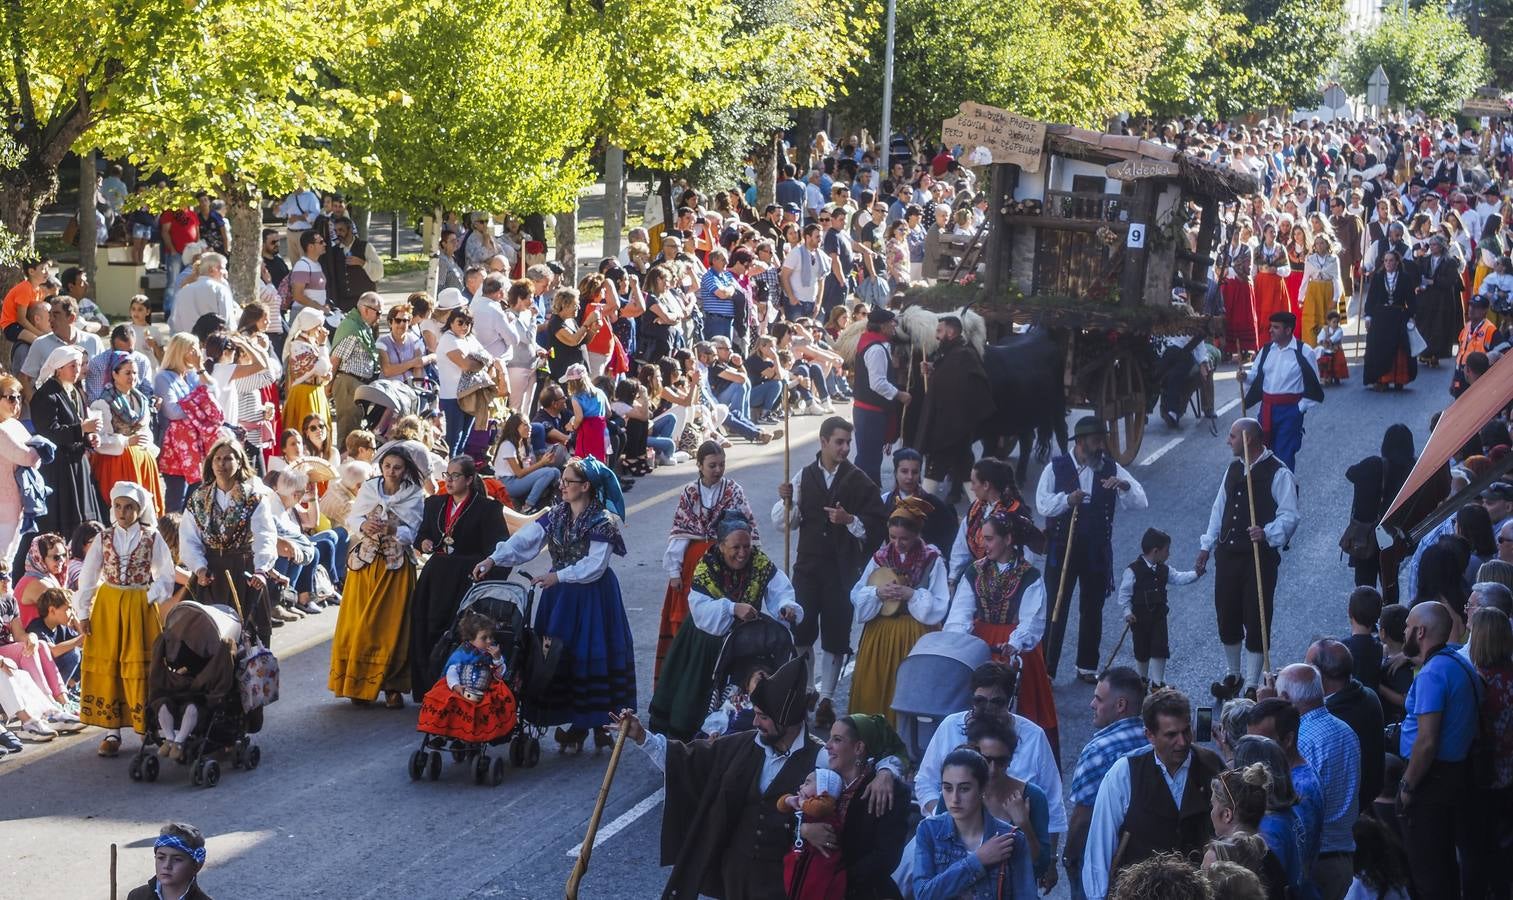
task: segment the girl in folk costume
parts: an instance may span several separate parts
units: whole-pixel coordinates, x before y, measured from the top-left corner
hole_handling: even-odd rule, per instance
[[[99,444],[92,461],[94,474],[102,495],[110,495],[116,482],[132,482],[145,487],[152,498],[155,516],[165,512],[162,483],[157,466],[158,449],[152,440],[151,421],[151,402],[136,386],[136,365],[131,354],[113,350],[107,368],[107,381],[101,396],[90,407],[100,421]]]
[[[424,499],[420,462],[426,459],[424,448],[414,441],[400,441],[382,448],[377,457],[378,476],[364,483],[350,509],[345,525],[351,538],[343,597],[332,645],[328,687],[337,697],[347,697],[360,706],[374,700],[384,690],[386,708],[403,708],[403,693],[411,688],[409,599],[417,578],[412,547],[422,519]]]
[[[752,543],[760,541],[754,518],[742,488],[733,480],[724,477],[726,462],[725,450],[715,441],[705,441],[699,446],[696,456],[699,476],[696,482],[685,486],[679,498],[663,563],[669,579],[663,602],[654,673],[659,678],[663,662],[688,612],[688,593],[693,574],[717,538],[716,527],[728,511],[736,510],[751,524]]]
[[[727,509],[715,526],[718,544],[709,547],[693,571],[687,595],[688,617],[683,621],[667,654],[666,665],[667,678],[658,681],[650,706],[650,728],[682,741],[692,740],[710,711],[714,670],[725,639],[737,621],[751,621],[764,614],[791,624],[803,619],[791,582],[767,555],[753,546],[755,528],[747,510]]]
[[[303,423],[307,416],[315,415],[332,427],[332,416],[324,385],[331,380],[332,370],[323,311],[312,307],[303,307],[295,317],[290,330],[290,337],[284,349],[284,369],[288,384],[287,392],[283,407],[283,422],[288,423]]]
[[[1312,346],[1317,346],[1317,335],[1325,326],[1328,313],[1337,309],[1337,305],[1343,294],[1343,283],[1340,273],[1338,256],[1326,236],[1321,234],[1313,238],[1312,251],[1305,262],[1303,277],[1303,285],[1301,325],[1298,331],[1300,339]]]
[[[1292,312],[1292,300],[1288,295],[1284,278],[1288,262],[1287,248],[1277,241],[1275,225],[1263,226],[1262,239],[1254,252],[1255,275],[1253,292],[1256,322],[1268,322],[1272,313],[1282,311]]]
[[[1219,250],[1217,264],[1221,293],[1225,303],[1227,325],[1225,349],[1226,353],[1255,353],[1259,348],[1259,343],[1256,312],[1251,279],[1253,264],[1253,253],[1249,243],[1250,227],[1248,220],[1241,220],[1232,230],[1230,240]]]
[[[201,477],[205,483],[189,498],[180,527],[179,562],[194,573],[193,586],[196,601],[209,605],[226,605],[239,612],[244,628],[266,646],[271,638],[271,608],[264,595],[267,584],[265,573],[272,572],[277,562],[277,499],[259,483],[239,441],[228,439],[215,443],[204,463]]]
[[[957,584],[946,629],[974,633],[990,645],[995,660],[1011,665],[1017,659],[1019,674],[1018,711],[1045,729],[1052,748],[1058,747],[1058,719],[1041,643],[1048,615],[1046,608],[1046,589],[1041,572],[1024,555],[1025,542],[1035,533],[1033,523],[1027,516],[996,510],[989,515],[981,532],[985,554],[971,565]]]
[[[1293,224],[1288,231],[1287,252],[1286,290],[1291,304],[1290,311],[1301,314],[1306,276],[1306,262],[1311,246],[1307,230],[1300,224]]]
[[[621,532],[624,506],[619,484],[611,470],[594,459],[570,459],[560,480],[561,498],[542,518],[518,531],[473,569],[475,580],[484,578],[496,565],[519,565],[534,559],[545,545],[551,559],[551,570],[533,581],[543,589],[534,624],[536,631],[562,649],[552,680],[527,714],[532,724],[569,726],[555,730],[560,747],[581,746],[592,728],[596,747],[613,744],[605,728],[612,712],[637,707],[633,642],[617,578],[609,566],[611,554],[625,556],[626,550]]]
[[[81,522],[101,519],[99,495],[91,470],[88,454],[98,443],[99,421],[87,415],[80,379],[85,353],[76,346],[62,346],[53,350],[41,368],[31,403],[32,426],[35,434],[52,442],[57,447],[52,462],[43,462],[40,468],[43,479],[53,492],[47,502],[47,512],[36,520],[38,531],[71,535]]]
[[[898,668],[922,634],[937,630],[945,620],[951,598],[946,564],[938,549],[924,542],[919,535],[931,507],[918,498],[899,499],[888,521],[889,540],[875,552],[850,593],[856,621],[864,626],[859,643],[848,712],[881,714],[893,725],[892,701]]]
[[[986,457],[976,462],[971,471],[970,485],[974,500],[958,532],[950,552],[949,569],[953,583],[962,577],[972,562],[983,557],[986,551],[982,530],[987,515],[994,510],[1001,510],[1007,514],[1029,520],[1031,516],[1028,507],[1022,503],[1012,467],[1005,460]],[[1045,551],[1045,535],[1032,525],[1025,537],[1025,546],[1032,555],[1039,556]]]
[[[1341,315],[1332,308],[1327,315],[1325,324],[1316,335],[1316,345],[1319,350],[1318,364],[1321,377],[1327,383],[1337,385],[1349,378],[1348,367],[1343,346],[1345,332],[1341,325]]]
[[[79,592],[74,601],[83,634],[87,635],[88,647],[82,666],[81,720],[108,730],[98,749],[100,756],[114,757],[119,753],[121,728],[129,724],[139,735],[147,732],[148,677],[152,647],[161,630],[161,613],[152,608],[173,596],[175,568],[171,551],[156,529],[153,498],[145,487],[121,480],[111,490],[112,527],[92,545],[84,561]]]
[[[470,611],[463,616],[458,626],[459,644],[445,662],[442,674],[424,695],[417,727],[419,731],[442,738],[478,743],[494,740],[511,733],[517,721],[517,700],[506,682],[506,667],[497,635],[499,624],[485,615]],[[432,739],[431,745],[441,747],[445,741]]]

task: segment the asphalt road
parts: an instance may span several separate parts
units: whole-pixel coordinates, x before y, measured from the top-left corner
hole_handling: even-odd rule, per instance
[[[216,789],[191,788],[187,771],[170,765],[156,785],[132,783],[126,774],[134,737],[115,761],[95,758],[98,730],[34,746],[0,764],[0,884],[27,885],[35,897],[106,897],[111,842],[120,844],[121,895],[151,875],[151,839],[166,820],[192,821],[210,836],[205,888],[218,897],[552,898],[560,897],[600,785],[609,753],[562,756],[548,740],[538,769],[510,771],[499,788],[476,787],[465,767],[448,765],[438,783],[411,783],[404,768],[416,744],[415,710],[358,709],[327,694],[328,639],[337,615],[332,611],[280,629],[273,648],[282,661],[282,699],[267,714],[261,769],[227,771]],[[1349,512],[1344,467],[1375,450],[1387,425],[1404,421],[1424,443],[1429,415],[1447,403],[1448,369],[1426,371],[1406,393],[1373,394],[1354,384],[1329,389],[1325,406],[1311,415],[1299,460],[1302,524],[1282,566],[1272,652],[1275,666],[1299,659],[1313,637],[1345,631],[1344,600],[1352,582],[1335,544]],[[1139,535],[1153,525],[1174,535],[1173,563],[1189,568],[1229,452],[1222,436],[1238,412],[1233,378],[1220,373],[1221,437],[1188,418],[1177,431],[1153,420],[1132,472],[1147,488],[1151,509],[1118,515],[1114,554],[1121,565],[1138,555]],[[580,897],[657,897],[666,874],[657,865],[661,776],[634,747],[627,747],[605,812],[599,840]],[[628,558],[615,560],[636,640],[641,685],[649,686],[664,578],[659,563],[676,493],[694,474],[690,464],[659,470],[629,493]],[[1167,680],[1201,699],[1223,663],[1215,635],[1211,575],[1172,594],[1172,656]],[[763,448],[737,443],[729,469],[763,513],[784,473],[782,441]],[[1055,687],[1068,768],[1091,731],[1086,706],[1091,689],[1072,680],[1066,664]],[[794,419],[792,464],[804,465],[814,453],[819,417]],[[1112,600],[1105,611],[1104,654],[1110,652],[1122,626]],[[766,528],[767,548],[778,556],[781,538]]]

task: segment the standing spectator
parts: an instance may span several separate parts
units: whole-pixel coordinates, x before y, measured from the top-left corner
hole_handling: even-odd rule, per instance
[[[1352,658],[1352,669],[1355,679],[1375,693],[1379,685],[1383,658],[1383,644],[1376,634],[1383,606],[1381,594],[1373,587],[1360,585],[1350,594],[1347,604],[1350,633],[1343,641]]]
[[[382,377],[401,381],[410,384],[425,377],[426,366],[434,362],[434,356],[428,352],[424,339],[419,331],[410,327],[415,313],[409,304],[399,304],[390,308],[387,314],[388,332],[378,339]]]
[[[1103,779],[1116,760],[1147,745],[1140,713],[1145,695],[1144,682],[1135,671],[1124,665],[1104,672],[1094,689],[1091,705],[1095,732],[1079,755],[1073,771],[1069,795],[1072,807],[1068,820],[1068,831],[1062,860],[1073,900],[1085,898],[1081,877],[1083,853],[1099,787]]]
[[[1353,675],[1353,660],[1349,650],[1343,643],[1332,639],[1321,639],[1313,642],[1307,651],[1306,662],[1318,669],[1322,682],[1325,707],[1333,716],[1346,724],[1356,735],[1360,748],[1359,809],[1366,811],[1382,787],[1385,752],[1381,704],[1374,691],[1362,685]]]
[[[509,353],[509,326],[506,320],[505,299],[506,277],[498,272],[485,276],[479,291],[470,302],[469,311],[474,317],[473,335],[490,356],[497,359],[504,359]]]
[[[287,230],[293,238],[297,235],[302,238],[303,233],[309,231],[321,213],[321,198],[316,192],[305,186],[290,193],[280,206],[279,214],[285,217]]]
[[[1312,878],[1323,900],[1342,900],[1348,890],[1353,872],[1350,858],[1354,848],[1352,829],[1360,809],[1361,743],[1349,726],[1329,712],[1324,703],[1324,689],[1319,670],[1306,663],[1285,666],[1276,677],[1276,691],[1299,712],[1298,751],[1317,773],[1323,790],[1324,804],[1319,854],[1312,867]]]
[[[164,316],[172,316],[181,271],[195,260],[190,246],[200,242],[199,220],[195,210],[186,207],[164,211],[159,218],[159,227],[162,243],[162,257],[166,274],[163,302]]]
[[[308,308],[318,310],[324,315],[328,311],[327,292],[327,278],[320,259],[326,248],[326,237],[313,230],[307,229],[300,234],[299,241],[301,255],[292,268],[290,278],[290,295],[294,304],[302,310]]]
[[[592,315],[581,325],[577,319],[580,309],[579,292],[572,288],[564,288],[557,291],[552,301],[551,314],[547,321],[546,328],[549,372],[552,380],[559,381],[572,365],[585,363],[585,345],[601,326],[597,315]]]
[[[124,323],[114,327],[109,334],[110,346],[89,360],[84,377],[84,388],[87,401],[92,402],[100,397],[108,384],[111,367],[120,363],[113,356],[120,352],[135,363],[135,387],[150,399],[152,392],[152,381],[156,371],[156,365],[150,356],[136,351],[136,333],[132,326]]]
[[[9,375],[0,375],[0,569],[8,572],[19,551],[23,536],[29,531],[24,524],[31,519],[22,510],[23,499],[16,474],[18,469],[35,469],[41,464],[42,458],[30,434],[19,418],[22,402],[21,382]]]
[[[358,387],[372,382],[379,374],[379,351],[375,330],[382,312],[382,300],[376,292],[368,291],[359,298],[355,307],[345,315],[332,340],[331,361],[334,370],[330,400],[335,411],[335,423],[338,435],[344,436],[357,429],[362,424],[361,409],[354,395]]]
[[[988,813],[982,800],[989,781],[989,767],[981,755],[972,749],[959,749],[946,756],[939,774],[945,793],[947,814],[922,821],[916,834],[913,873],[913,893],[920,900],[944,900],[965,896],[976,897],[1003,896],[1007,886],[1007,896],[1032,897],[1037,894],[1030,850],[1024,832]]]
[[[1482,739],[1490,742],[1493,762],[1493,777],[1488,790],[1478,793],[1478,809],[1484,815],[1475,832],[1481,838],[1483,858],[1487,861],[1488,896],[1509,897],[1510,868],[1505,859],[1500,866],[1495,862],[1508,845],[1507,841],[1513,830],[1513,624],[1505,611],[1486,607],[1471,613],[1470,659],[1485,683],[1484,699],[1482,703]]]
[[[332,247],[335,259],[343,268],[342,289],[341,296],[334,298],[334,306],[344,311],[349,311],[361,302],[362,295],[376,291],[384,276],[384,266],[379,252],[371,242],[358,238],[353,220],[343,215],[333,219],[336,242]]]
[[[700,282],[698,297],[704,320],[704,333],[707,340],[716,337],[731,338],[736,309],[736,298],[739,291],[735,278],[727,267],[729,256],[723,248],[716,247],[708,255],[709,268],[705,271]]]
[[[231,243],[230,229],[224,215],[219,211],[220,201],[212,199],[208,193],[201,191],[196,195],[197,207],[195,211],[200,237],[206,244],[209,250],[225,256],[229,251]]]
[[[784,258],[780,274],[780,282],[785,300],[785,313],[788,319],[813,316],[819,296],[820,284],[826,279],[827,267],[826,257],[818,253],[823,229],[817,224],[810,224],[803,227],[801,242],[790,249]]]
[[[202,255],[199,267],[200,277],[180,290],[175,306],[168,319],[172,332],[185,332],[204,333],[206,329],[201,320],[208,316],[219,316],[221,327],[234,327],[240,318],[241,306],[235,299],[227,279],[226,258],[218,253],[208,252]]]
[[[1264,737],[1278,745],[1284,754],[1296,801],[1294,807],[1303,848],[1303,863],[1310,869],[1319,852],[1323,820],[1324,796],[1317,772],[1301,755],[1298,749],[1299,712],[1291,703],[1280,698],[1272,697],[1258,702],[1251,709],[1247,727],[1248,735]],[[1250,760],[1243,748],[1237,746],[1236,759],[1241,765]]]
[[[452,457],[461,455],[473,428],[474,417],[463,412],[458,399],[460,382],[464,372],[471,366],[467,357],[486,353],[472,333],[473,315],[465,309],[457,307],[448,313],[445,330],[437,346],[436,359],[440,408],[445,420],[445,442]]]
[[[59,276],[63,295],[70,297],[77,303],[80,317],[79,326],[86,331],[95,334],[102,334],[110,329],[110,319],[103,313],[93,299],[88,296],[90,285],[88,276],[81,267],[68,267]]]
[[[529,416],[534,406],[535,383],[538,364],[547,354],[536,342],[536,315],[530,285],[524,281],[516,281],[509,286],[505,302],[506,351],[504,361],[510,406],[525,416]]]
[[[851,239],[846,230],[846,211],[844,207],[831,206],[828,212],[820,212],[819,223],[827,229],[823,237],[823,250],[830,263],[828,274],[824,282],[823,308],[827,310],[845,304],[852,290],[852,277],[856,261]]]
[[[1484,689],[1480,676],[1448,644],[1454,620],[1451,611],[1437,600],[1416,604],[1408,614],[1403,652],[1420,667],[1406,698],[1406,715],[1400,732],[1399,754],[1409,762],[1398,788],[1398,806],[1403,823],[1413,883],[1419,900],[1462,897],[1463,878],[1479,868],[1479,847],[1471,829],[1475,822],[1465,798],[1472,787],[1470,749],[1479,727],[1479,701]]]
[[[438,250],[434,257],[437,261],[438,271],[436,292],[455,287],[460,293],[463,287],[463,271],[457,261],[458,250],[460,245],[459,234],[452,227],[446,226],[442,230],[438,239]]]
[[[50,306],[48,319],[51,330],[48,334],[36,338],[20,367],[23,383],[28,385],[33,392],[40,388],[43,379],[39,378],[41,370],[53,351],[62,347],[71,347],[84,352],[86,362],[104,351],[104,345],[99,337],[77,327],[78,311],[76,302],[70,297],[55,297]],[[82,379],[84,372],[80,372],[80,389],[84,387]]]

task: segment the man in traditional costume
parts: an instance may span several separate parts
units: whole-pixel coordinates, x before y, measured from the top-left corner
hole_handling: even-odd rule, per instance
[[[1085,416],[1075,424],[1072,453],[1055,457],[1042,473],[1036,491],[1036,508],[1045,516],[1047,537],[1046,580],[1052,613],[1045,648],[1048,676],[1055,677],[1066,625],[1066,613],[1057,616],[1062,568],[1065,564],[1067,589],[1078,585],[1080,618],[1076,665],[1079,680],[1095,684],[1100,650],[1104,602],[1114,588],[1111,539],[1115,509],[1144,509],[1149,505],[1143,488],[1105,449],[1106,427],[1096,416]]]
[[[1246,409],[1259,404],[1263,441],[1290,470],[1296,471],[1296,456],[1301,447],[1304,416],[1307,411],[1324,400],[1324,393],[1318,370],[1317,351],[1294,338],[1297,317],[1289,311],[1271,314],[1269,321],[1270,340],[1261,351],[1252,369],[1253,377],[1243,395]],[[1246,382],[1244,368],[1236,372],[1243,386]]]
[[[896,314],[886,308],[876,307],[868,314],[867,327],[858,340],[855,357],[855,389],[854,408],[856,440],[856,464],[874,483],[879,482],[883,448],[897,437],[899,411],[910,402],[910,394],[892,384],[897,379],[889,344],[896,330]]]
[[[972,446],[979,436],[979,425],[995,412],[992,389],[980,355],[964,340],[961,320],[954,316],[942,316],[937,325],[938,349],[931,360],[924,363],[923,370],[929,386],[925,394],[917,436],[918,448],[928,460],[926,488],[933,493],[942,480],[949,478],[951,485],[948,498],[953,504],[963,497],[974,459]]]
[[[813,666],[813,644],[818,637],[825,659],[817,718],[833,716],[831,702],[849,646],[853,610],[848,597],[871,553],[885,541],[888,513],[875,482],[847,461],[852,439],[852,425],[841,417],[828,417],[820,427],[820,450],[815,460],[779,488],[779,499],[771,510],[772,521],[780,528],[798,527],[798,554],[791,574],[804,617],[794,630],[795,643],[809,665]],[[792,518],[786,518],[785,502],[792,500]]]

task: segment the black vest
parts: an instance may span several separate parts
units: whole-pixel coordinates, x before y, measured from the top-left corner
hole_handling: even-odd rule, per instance
[[[1131,604],[1133,610],[1137,612],[1156,610],[1165,610],[1167,606],[1167,588],[1170,571],[1165,563],[1158,564],[1154,569],[1142,559],[1137,559],[1128,568],[1133,573],[1134,583]]]
[[[845,501],[849,480],[860,476],[870,484],[869,480],[848,461],[842,460],[828,489],[825,484],[823,473],[818,460],[801,470],[800,492],[798,500],[800,519],[798,539],[798,567],[808,568],[812,561],[818,561],[826,568],[838,565],[853,582],[865,565],[862,542],[853,536],[846,526],[831,523],[825,510],[840,501],[853,515],[860,515],[861,509]]]
[[[759,791],[757,780],[753,780],[748,803],[741,810],[730,847],[739,852],[728,854],[726,859],[744,857],[764,863],[781,865],[783,857],[793,845],[797,821],[793,812],[778,809],[777,801],[782,795],[796,793],[813,767],[820,745],[811,741],[806,735],[803,743],[792,751],[765,792]],[[750,864],[746,859],[737,863],[743,867]]]
[[[1303,396],[1310,400],[1321,403],[1325,401],[1325,395],[1317,374],[1307,362],[1303,353],[1301,341],[1296,341],[1293,347],[1304,385]],[[1273,342],[1268,342],[1262,349],[1252,370],[1253,378],[1245,395],[1245,405],[1249,407],[1261,404],[1263,395],[1264,365],[1268,355],[1277,347]]]
[[[1245,532],[1251,525],[1244,463],[1236,458],[1230,464],[1225,477],[1226,506],[1219,536],[1219,544],[1247,544],[1251,541]],[[1269,455],[1251,465],[1251,476],[1256,487],[1255,508],[1257,525],[1263,527],[1277,517],[1277,505],[1271,491],[1273,477],[1282,464],[1275,456]]]
[[[1116,463],[1105,453],[1101,458],[1102,465],[1094,471],[1091,491],[1077,516],[1074,556],[1094,568],[1101,568],[1112,573],[1112,527],[1117,499],[1117,490],[1104,488],[1100,482],[1117,474]],[[1065,553],[1066,532],[1071,518],[1071,509],[1061,515],[1047,519],[1047,563],[1058,572]],[[1072,455],[1062,455],[1051,459],[1054,489],[1059,493],[1068,494],[1081,489],[1077,465]]]
[[[1141,753],[1128,758],[1131,793],[1129,808],[1121,828],[1121,835],[1128,835],[1129,843],[1118,862],[1118,868],[1122,869],[1162,852],[1175,851],[1196,859],[1213,835],[1210,813],[1211,782],[1224,768],[1222,761],[1213,752],[1194,746],[1180,806],[1175,805],[1154,753]]]
[[[365,261],[369,243],[361,239],[355,239],[351,248],[339,262],[344,268],[345,286],[343,299],[347,305],[343,309],[348,311],[355,306],[358,299],[365,292],[376,291],[377,285],[367,274],[363,266],[346,266],[346,257],[354,257]]]

